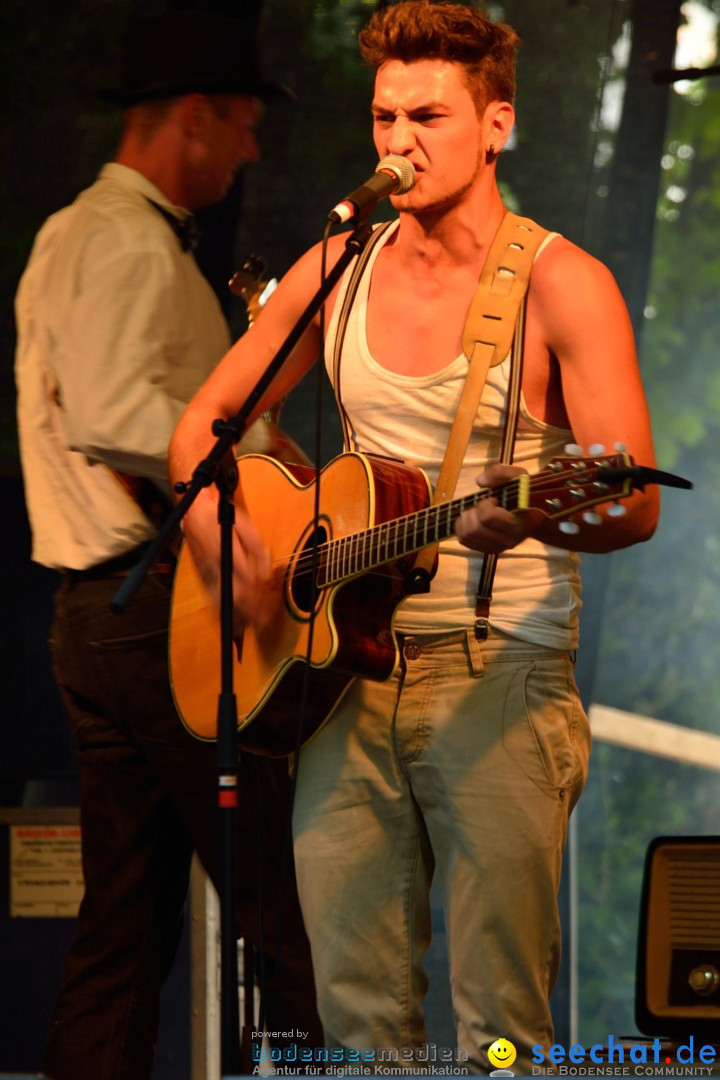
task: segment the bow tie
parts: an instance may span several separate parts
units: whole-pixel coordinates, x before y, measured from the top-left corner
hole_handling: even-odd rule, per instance
[[[200,238],[200,230],[195,215],[189,214],[183,218],[179,218],[164,207],[152,200],[148,200],[153,207],[161,214],[170,225],[178,238],[184,252],[194,252],[197,248]]]

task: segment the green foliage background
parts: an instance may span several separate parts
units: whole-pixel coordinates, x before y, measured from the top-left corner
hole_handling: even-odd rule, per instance
[[[708,79],[686,95],[672,94],[646,318],[642,336],[642,365],[653,421],[659,464],[694,480],[693,493],[664,492],[662,521],[656,536],[648,545],[614,554],[608,584],[593,698],[599,703],[720,735],[720,681],[717,658],[720,635],[718,528],[720,521],[720,469],[716,453],[720,420],[720,312],[718,301],[720,214],[720,84]],[[579,928],[579,1002],[582,1037],[586,1042],[633,1029],[634,961],[643,854],[651,838],[662,835],[720,834],[720,785],[718,773],[598,743],[594,749],[590,781],[577,813]]]

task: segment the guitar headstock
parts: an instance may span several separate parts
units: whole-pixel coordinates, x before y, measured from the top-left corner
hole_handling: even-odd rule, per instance
[[[229,289],[246,303],[249,326],[253,323],[259,314],[266,299],[277,283],[276,279],[268,280],[266,263],[260,256],[251,254],[246,259],[239,270],[234,273],[228,284]]]
[[[568,533],[577,533],[580,526],[569,518],[579,515],[586,524],[599,525],[603,519],[593,508],[600,504],[611,503],[606,512],[611,517],[622,516],[626,509],[619,503],[631,494],[634,488],[643,486],[632,459],[624,450],[608,453],[600,452],[583,457],[579,447],[568,447],[567,455],[554,458],[540,473],[529,477],[518,493],[518,509],[538,509],[548,518],[560,520],[559,530]]]
[[[589,456],[584,456],[580,447],[572,445],[566,447],[566,456],[556,457],[538,474],[520,474],[512,480],[488,491],[508,510],[538,509],[550,519],[560,519],[559,530],[569,534],[579,533],[579,525],[570,519],[579,513],[588,525],[602,524],[603,517],[593,510],[595,505],[610,503],[604,514],[611,517],[622,517],[626,510],[620,503],[636,489],[641,490],[649,483],[689,490],[693,487],[692,482],[682,477],[650,467],[636,465],[623,446],[618,445],[615,453],[605,453],[603,447],[591,445]]]

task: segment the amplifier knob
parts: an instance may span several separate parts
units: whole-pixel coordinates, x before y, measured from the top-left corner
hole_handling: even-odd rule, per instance
[[[700,996],[706,997],[714,993],[720,984],[720,973],[714,965],[710,964],[704,964],[696,967],[691,971],[688,977],[688,982],[692,990]]]

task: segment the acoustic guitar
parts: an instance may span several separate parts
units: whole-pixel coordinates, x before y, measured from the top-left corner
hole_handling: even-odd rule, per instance
[[[623,512],[618,502],[649,481],[691,487],[687,481],[634,465],[627,453],[584,457],[558,457],[537,475],[524,474],[498,486],[431,506],[429,481],[423,471],[396,461],[349,452],[333,460],[317,477],[310,466],[280,462],[259,454],[238,458],[239,478],[234,502],[248,511],[272,556],[272,579],[263,603],[263,622],[247,628],[235,643],[234,672],[240,746],[254,752],[280,756],[292,753],[324,724],[356,676],[386,680],[398,666],[399,658],[393,623],[396,607],[406,595],[416,551],[454,535],[454,522],[463,511],[492,496],[510,511],[537,508],[567,531],[576,530],[576,514],[595,524],[603,520],[592,507],[609,503],[608,514]],[[170,669],[175,702],[187,729],[202,740],[216,736],[216,708],[220,682],[218,613],[185,546],[181,553],[175,577],[170,628]]]

